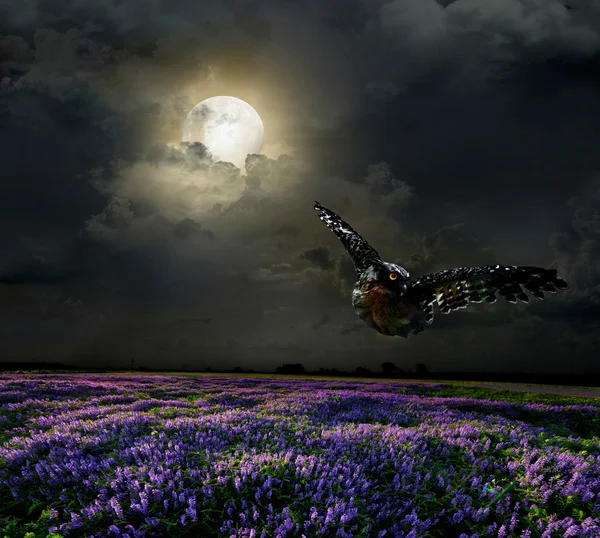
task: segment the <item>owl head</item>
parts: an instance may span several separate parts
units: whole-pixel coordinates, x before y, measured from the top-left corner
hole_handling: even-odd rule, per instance
[[[381,262],[372,266],[366,271],[364,276],[367,281],[375,282],[379,285],[398,295],[403,295],[407,289],[407,283],[409,279],[409,274],[407,270],[397,264],[386,262]]]

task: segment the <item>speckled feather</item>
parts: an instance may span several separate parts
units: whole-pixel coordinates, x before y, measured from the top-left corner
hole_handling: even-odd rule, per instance
[[[467,307],[470,303],[495,302],[497,294],[512,303],[529,301],[526,291],[536,298],[544,299],[544,292],[555,293],[568,287],[565,281],[558,277],[556,270],[525,266],[492,265],[480,267],[465,267],[450,269],[411,279],[409,274],[403,267],[382,260],[379,254],[348,224],[335,213],[316,202],[314,208],[319,212],[319,216],[341,241],[353,260],[358,276],[352,295],[352,303],[358,316],[370,327],[382,334],[407,337],[409,333],[417,334],[433,323],[435,305],[443,314]],[[391,273],[397,274],[394,279],[388,279]]]
[[[556,270],[524,266],[491,265],[480,267],[465,267],[446,270],[409,280],[406,300],[423,305],[436,305],[444,315],[458,309],[465,308],[471,303],[489,302],[494,304],[497,294],[512,303],[529,302],[525,289],[534,297],[544,299],[544,292],[554,293],[558,290],[568,289],[566,282],[558,277]]]
[[[370,246],[366,240],[336,214],[328,209],[322,206],[319,202],[315,202],[314,210],[319,211],[319,217],[335,234],[340,240],[349,254],[354,264],[356,271],[359,276],[371,266],[382,261],[378,252]]]

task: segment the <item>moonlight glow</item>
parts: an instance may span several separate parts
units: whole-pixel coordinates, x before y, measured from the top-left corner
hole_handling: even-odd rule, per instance
[[[254,108],[243,100],[229,96],[215,96],[207,99],[196,105],[188,115],[184,123],[183,134],[183,142],[200,142],[206,145],[216,159],[233,163],[243,169],[246,155],[260,152],[263,143],[264,131],[262,120]]]

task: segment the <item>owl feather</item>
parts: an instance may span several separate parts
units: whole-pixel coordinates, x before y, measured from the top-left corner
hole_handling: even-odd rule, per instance
[[[494,303],[499,295],[511,303],[528,302],[529,298],[526,292],[539,299],[544,299],[544,292],[553,294],[568,287],[566,282],[559,277],[556,270],[527,266],[491,265],[479,267],[463,267],[444,270],[412,279],[406,269],[394,263],[384,261],[376,250],[357,232],[335,213],[316,202],[314,207],[320,218],[338,237],[353,261],[358,277],[352,293],[352,303],[357,314],[369,327],[383,334],[407,337],[409,333],[417,334],[433,323],[434,307],[444,314],[468,307],[472,303]]]

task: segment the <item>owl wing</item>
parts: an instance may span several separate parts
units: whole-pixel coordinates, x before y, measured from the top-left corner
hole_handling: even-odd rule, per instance
[[[436,304],[444,315],[455,310],[468,307],[469,303],[496,302],[496,293],[512,303],[519,301],[528,302],[529,298],[524,290],[528,291],[534,297],[544,299],[544,292],[556,293],[556,290],[568,289],[567,283],[558,276],[556,270],[524,266],[491,265],[480,267],[464,267],[441,271],[410,280],[405,298],[432,314],[432,306]]]
[[[319,202],[315,202],[314,210],[319,211],[319,217],[335,234],[340,240],[349,254],[359,275],[363,272],[370,266],[382,262],[381,258],[378,252],[370,246],[366,240],[361,237],[350,225],[340,218],[337,214],[321,205]]]

